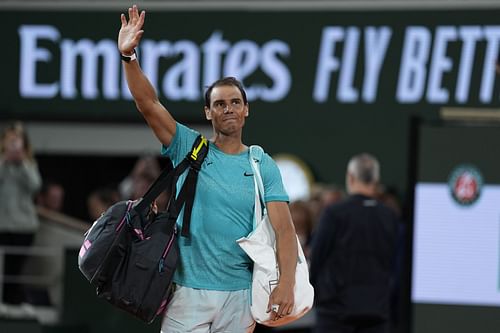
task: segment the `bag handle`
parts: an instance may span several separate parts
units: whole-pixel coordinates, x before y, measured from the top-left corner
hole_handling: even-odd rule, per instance
[[[141,199],[136,202],[133,208],[138,212],[142,212],[147,209],[156,198],[167,188],[172,189],[171,198],[169,202],[169,209],[170,217],[176,220],[179,213],[184,205],[185,209],[183,222],[182,235],[186,237],[189,233],[189,229],[191,213],[196,187],[198,174],[202,164],[208,152],[208,140],[200,134],[195,140],[191,149],[183,160],[174,168],[170,170],[165,169],[153,183]],[[189,166],[189,172],[176,199],[176,184],[178,179]]]
[[[141,212],[148,208],[151,204],[166,188],[170,188],[170,184],[171,184],[174,178],[178,178],[186,169],[190,165],[183,160],[179,165],[172,169],[164,169],[158,177],[149,188],[143,196],[143,197],[139,199],[133,207],[136,211]]]
[[[266,205],[264,199],[265,193],[264,186],[260,170],[260,163],[264,154],[263,148],[257,145],[252,145],[249,149],[249,158],[252,169],[254,174],[255,194],[254,217],[254,230],[262,219],[263,216],[267,214]]]

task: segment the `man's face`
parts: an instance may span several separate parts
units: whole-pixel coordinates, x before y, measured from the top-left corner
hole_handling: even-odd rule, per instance
[[[207,120],[211,120],[214,128],[218,132],[228,135],[240,131],[243,127],[245,123],[245,119],[248,115],[248,104],[245,105],[240,90],[235,86],[220,86],[213,88],[210,98],[210,107],[205,107],[205,111]]]

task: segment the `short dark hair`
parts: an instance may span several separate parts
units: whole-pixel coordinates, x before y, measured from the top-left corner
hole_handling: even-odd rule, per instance
[[[221,86],[234,86],[238,88],[242,96],[244,104],[248,104],[247,99],[246,93],[243,87],[243,85],[239,80],[234,77],[225,77],[220,79],[219,79],[214,82],[209,86],[207,88],[205,92],[205,105],[206,107],[210,107],[210,101],[211,103],[210,96],[213,89],[213,88]]]

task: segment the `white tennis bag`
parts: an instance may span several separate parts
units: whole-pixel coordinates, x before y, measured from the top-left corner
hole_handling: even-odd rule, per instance
[[[281,326],[298,319],[308,312],[313,307],[314,290],[309,281],[309,272],[306,260],[298,238],[297,237],[298,257],[295,279],[294,298],[294,307],[291,314],[277,320],[271,320],[271,312],[267,312],[269,297],[279,280],[279,271],[277,261],[275,235],[273,228],[268,218],[264,202],[264,188],[259,165],[264,151],[258,146],[250,146],[250,161],[254,174],[255,191],[254,226],[254,231],[247,236],[237,240],[238,244],[249,256],[254,262],[252,282],[252,292],[251,311],[256,322],[268,326]]]

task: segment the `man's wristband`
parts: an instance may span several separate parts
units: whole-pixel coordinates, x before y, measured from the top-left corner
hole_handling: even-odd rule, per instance
[[[121,60],[122,60],[128,63],[132,61],[137,59],[137,57],[135,49],[134,48],[132,55],[128,56],[126,55],[120,54],[121,56]]]

